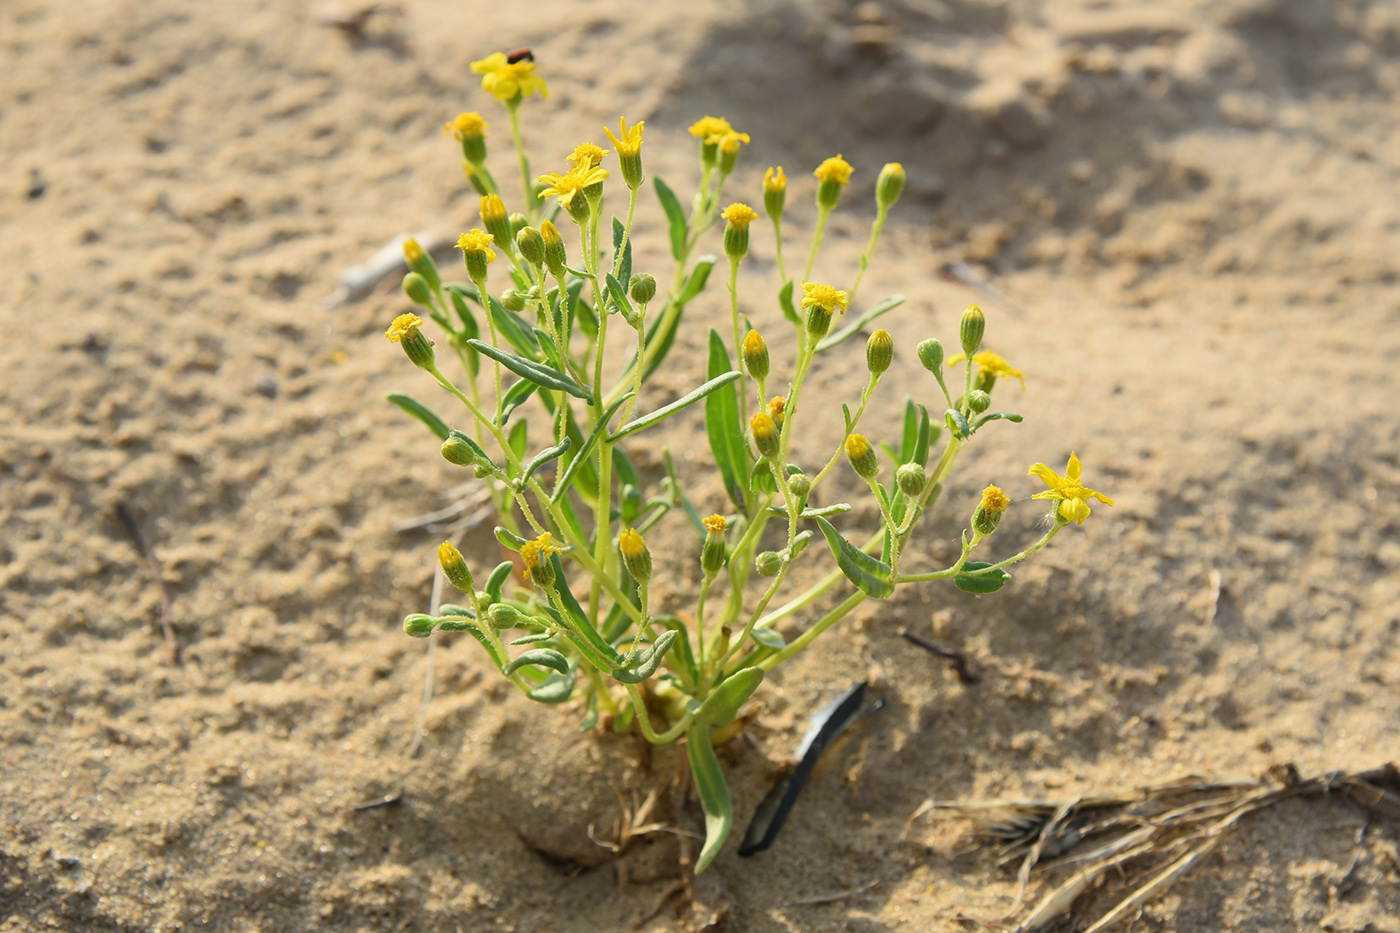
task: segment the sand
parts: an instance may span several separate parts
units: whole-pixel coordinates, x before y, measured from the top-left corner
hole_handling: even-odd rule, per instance
[[[382,4],[354,35],[329,23],[340,9],[287,4],[13,0],[0,9],[0,334],[0,930],[962,930],[1010,911],[1017,883],[957,822],[907,821],[927,798],[1076,795],[1197,775],[1251,778],[1286,764],[1309,776],[1400,759],[1400,416],[1395,405],[1400,344],[1400,7],[1392,2],[1079,2],[687,3]],[[693,883],[680,869],[680,836],[651,832],[614,856],[623,810],[657,792],[650,819],[696,832],[700,809],[675,788],[683,754],[628,735],[577,732],[578,711],[532,705],[507,689],[470,638],[439,638],[427,707],[428,647],[399,628],[431,599],[434,535],[393,525],[459,499],[464,476],[383,395],[433,389],[381,335],[406,304],[393,283],[333,310],[321,305],[341,274],[402,232],[464,230],[477,210],[441,124],[465,108],[487,113],[499,178],[512,178],[503,112],[481,93],[469,61],[530,44],[553,93],[525,110],[536,161],[562,156],[621,115],[645,120],[647,170],[688,191],[696,179],[689,123],[712,112],[753,136],[728,191],[757,204],[763,168],[781,163],[791,178],[790,254],[814,223],[812,166],[840,151],[857,169],[820,263],[828,280],[848,280],[869,226],[878,165],[901,160],[911,176],[861,300],[902,292],[909,300],[886,319],[898,353],[870,433],[893,436],[904,397],[937,393],[911,348],[928,335],[951,341],[963,306],[984,302],[990,343],[1029,376],[997,391],[1026,418],[973,445],[915,557],[946,562],[981,486],[995,480],[1016,500],[996,539],[1006,555],[1036,534],[1029,463],[1081,456],[1089,483],[1115,497],[989,597],[929,585],[865,607],[761,688],[746,735],[725,750],[741,830],[818,707],[861,679],[889,704],[828,751],[776,846],[751,860],[727,851]],[[1142,930],[1400,930],[1400,826],[1336,796],[1292,800],[1252,817],[1133,925]],[[684,463],[703,508],[722,504],[698,416],[673,419],[633,452],[654,481],[663,443]],[[658,403],[702,380],[704,325],[728,320],[717,277],[649,398]],[[839,400],[854,400],[865,377],[858,341],[820,364],[832,411],[805,441],[813,454],[840,436]],[[758,234],[743,280],[746,312],[777,329],[771,242]],[[637,267],[670,274],[655,201],[642,200]],[[965,654],[984,678],[972,686],[898,635],[907,629]],[[963,260],[1012,300],[993,302],[937,273]],[[1118,878],[1076,908],[1066,928],[1081,929],[1126,890]],[[497,560],[487,521],[462,545],[475,564]],[[117,510],[124,508],[162,562],[159,581]],[[678,519],[652,543],[658,553],[690,540]],[[776,371],[790,372],[791,341],[772,340]],[[172,664],[162,629],[164,592],[179,659]],[[663,569],[676,592],[694,575]]]

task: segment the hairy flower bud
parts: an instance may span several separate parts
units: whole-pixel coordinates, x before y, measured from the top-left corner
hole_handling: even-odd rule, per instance
[[[759,553],[755,560],[755,568],[762,575],[768,577],[774,576],[781,570],[782,560],[779,554],[771,550]]]
[[[818,207],[828,212],[837,205],[843,190],[849,183],[850,176],[853,170],[851,165],[839,155],[835,157],[826,159],[813,173],[820,181],[816,199]]]
[[[795,473],[788,476],[788,487],[801,506],[805,506],[805,501],[810,492],[812,485],[810,478],[803,473]]]
[[[926,482],[926,476],[924,468],[919,463],[910,462],[900,466],[896,472],[896,481],[899,489],[908,497],[912,499],[921,494]]]
[[[767,412],[777,426],[781,428],[784,422],[786,414],[786,402],[787,400],[785,396],[774,396],[768,400],[767,408]]]
[[[560,549],[552,543],[552,536],[547,532],[524,544],[520,550],[521,559],[525,566],[528,579],[543,589],[551,589],[554,585],[556,576],[551,557],[554,553],[559,553]]]
[[[988,392],[980,389],[973,389],[967,398],[970,409],[973,413],[978,414],[985,412],[990,405],[991,398]]]
[[[513,244],[514,237],[508,213],[500,196],[496,194],[491,194],[482,198],[479,213],[484,226],[500,249],[509,252]]]
[[[633,273],[629,285],[629,294],[632,300],[641,305],[645,305],[655,298],[657,290],[657,284],[654,276],[647,273]]]
[[[404,241],[403,246],[405,261],[411,271],[420,274],[432,289],[437,289],[441,283],[440,277],[435,264],[431,257],[421,246],[416,239],[410,237]]]
[[[459,430],[452,429],[440,448],[444,458],[455,465],[470,467],[489,461],[479,446],[467,435]]]
[[[528,262],[536,266],[544,265],[545,258],[545,241],[540,231],[534,227],[525,226],[516,235],[516,244],[521,256]]]
[[[750,330],[743,341],[742,348],[742,354],[745,366],[750,376],[758,382],[764,382],[768,377],[770,370],[770,362],[768,350],[761,334],[756,330]]]
[[[526,306],[526,296],[517,290],[512,288],[502,292],[500,301],[503,307],[508,310],[514,312],[521,312]]]
[[[486,620],[496,631],[516,627],[524,616],[516,607],[502,602],[498,602],[490,606],[486,614]]]
[[[749,226],[757,215],[748,205],[736,201],[727,207],[721,215],[726,221],[723,243],[726,255],[733,259],[742,259],[749,249]]]
[[[906,180],[906,173],[901,163],[887,163],[882,169],[877,179],[876,188],[877,207],[881,210],[888,210],[899,198],[904,188]]]
[[[1000,488],[990,484],[983,492],[981,500],[974,510],[971,523],[973,530],[980,536],[990,535],[998,526],[1002,516],[1009,505],[1009,499]]]
[[[880,329],[873,333],[868,340],[867,347],[867,363],[869,372],[877,376],[883,374],[891,365],[894,351],[892,337],[887,331]]]
[[[559,279],[564,275],[567,259],[565,243],[556,226],[549,219],[541,222],[540,230],[544,243],[544,262],[552,275]]]
[[[782,167],[771,167],[766,170],[763,182],[764,201],[765,211],[769,217],[776,221],[780,219],[784,211],[787,181]]]
[[[944,359],[944,347],[938,339],[927,339],[917,344],[917,354],[922,365],[930,372],[941,378]]]
[[[752,435],[756,446],[762,456],[767,457],[775,456],[779,453],[780,441],[778,428],[773,418],[767,412],[760,412],[753,415],[750,422]]]
[[[429,371],[436,365],[432,340],[421,332],[422,321],[416,314],[408,313],[397,316],[384,335],[392,342],[400,343],[411,362],[418,367]]]
[[[862,435],[853,433],[847,439],[844,446],[846,455],[854,470],[863,478],[870,479],[877,475],[879,468],[878,458],[870,442]]]
[[[972,304],[963,314],[960,324],[960,344],[966,356],[970,359],[981,345],[985,329],[985,315],[978,306]]]
[[[422,613],[414,613],[405,617],[403,625],[405,633],[412,637],[422,638],[431,635],[435,626],[432,617]]]
[[[431,308],[431,291],[427,280],[420,274],[416,272],[408,272],[402,282],[402,289],[405,295],[416,304]]]
[[[447,578],[459,591],[470,594],[475,591],[473,578],[463,556],[457,548],[450,542],[445,542],[438,547],[438,555],[440,564]]]
[[[631,527],[622,531],[619,537],[619,548],[624,565],[629,573],[638,584],[645,586],[650,580],[652,573],[652,556],[640,533]]]
[[[706,532],[701,556],[703,573],[711,578],[718,574],[723,567],[727,558],[727,548],[725,534],[727,527],[727,522],[723,515],[715,514],[701,520]]]

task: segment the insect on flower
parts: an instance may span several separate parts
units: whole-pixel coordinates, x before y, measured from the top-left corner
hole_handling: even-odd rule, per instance
[[[522,61],[535,61],[535,57],[532,51],[529,47],[522,47],[506,53],[506,59],[509,64],[516,64]]]

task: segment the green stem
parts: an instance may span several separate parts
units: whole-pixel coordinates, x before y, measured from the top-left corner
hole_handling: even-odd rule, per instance
[[[773,222],[775,234],[776,256],[776,261],[780,276],[780,281],[786,283],[788,280],[785,269],[782,250],[781,217],[774,217]]]
[[[748,375],[748,369],[744,359],[737,302],[737,274],[740,261],[739,257],[730,256],[729,261],[729,273],[728,286],[731,308],[731,315],[737,368],[743,374]],[[742,380],[737,388],[741,405],[741,428],[749,424],[747,391]]]
[[[848,614],[868,597],[864,592],[857,591],[836,607],[810,628],[782,649],[760,662],[757,666],[766,671],[770,671],[787,659],[804,649],[834,623]]]
[[[1039,541],[1015,555],[985,568],[979,568],[968,575],[970,576],[984,575],[1018,562],[1026,558],[1048,544],[1066,523],[1058,521]],[[963,560],[953,567],[944,570],[918,574],[905,574],[896,577],[896,583],[921,582],[955,576],[961,569]]]
[[[675,724],[669,729],[659,734],[654,731],[649,720],[649,715],[640,691],[636,685],[628,684],[626,686],[635,710],[635,718],[645,738],[653,744],[666,744],[676,740],[686,731],[693,719],[693,713],[687,713]]]
[[[857,410],[851,420],[851,424],[846,430],[841,441],[832,457],[812,481],[812,488],[815,489],[839,459],[843,451],[845,443],[858,424],[878,383],[880,376],[872,373],[866,388],[862,393],[861,400]]]
[[[528,158],[525,152],[519,117],[519,103],[513,106],[506,104],[510,117],[513,143],[518,159],[522,188],[522,196],[525,203],[525,213],[531,225],[535,222],[538,206],[529,177],[530,173]]]
[[[888,208],[882,206],[877,208],[877,216],[874,221],[867,246],[860,258],[859,271],[848,295],[850,302],[854,305],[857,293],[874,252],[879,237],[887,217]]]
[[[803,281],[810,281],[810,275],[824,235],[824,228],[832,209],[819,207],[819,214],[817,224],[803,274]]]

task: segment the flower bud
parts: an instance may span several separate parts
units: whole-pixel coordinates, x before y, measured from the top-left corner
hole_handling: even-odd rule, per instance
[[[644,586],[649,582],[652,574],[652,556],[640,533],[631,527],[622,531],[619,537],[619,547],[624,565],[629,573],[638,584]]]
[[[990,404],[991,398],[988,392],[980,389],[973,389],[967,398],[970,409],[973,413],[978,414],[986,411]]]
[[[544,265],[545,255],[545,241],[540,231],[532,227],[526,226],[516,234],[516,245],[522,257],[528,262],[536,266]]]
[[[769,217],[776,221],[780,219],[784,211],[787,181],[782,167],[771,167],[766,170],[763,182],[764,202],[765,210]]]
[[[405,617],[403,625],[405,633],[410,636],[420,638],[430,636],[434,629],[434,623],[432,617],[422,613],[414,613]]]
[[[405,295],[416,304],[431,308],[431,294],[430,287],[427,281],[419,272],[408,272],[402,282],[402,289]]]
[[[485,196],[491,193],[491,190],[475,166],[467,160],[463,160],[462,165],[464,175],[476,192],[481,196]]]
[[[467,467],[475,466],[485,460],[484,451],[466,434],[453,428],[441,446],[441,452],[445,459],[456,465]]]
[[[917,344],[917,354],[922,365],[930,372],[941,378],[944,359],[944,347],[938,339],[927,339]]]
[[[766,380],[770,371],[770,363],[768,351],[765,341],[759,332],[755,330],[750,330],[743,341],[742,352],[744,363],[750,376],[760,383]]]
[[[408,313],[397,316],[384,335],[392,342],[400,343],[411,362],[418,367],[429,371],[436,365],[432,340],[421,332],[422,321],[416,314]]]
[[[767,410],[769,415],[780,429],[784,423],[786,412],[786,396],[774,396],[767,402]]]
[[[459,591],[470,594],[475,591],[473,578],[462,554],[451,542],[445,542],[438,547],[438,555],[440,564],[447,578]]]
[[[974,355],[981,344],[985,330],[985,315],[978,306],[972,304],[963,314],[960,324],[960,344],[966,356],[970,358]]]
[[[524,616],[517,608],[506,603],[499,602],[490,606],[486,614],[486,620],[495,630],[501,630],[517,627]]]
[[[819,306],[813,306],[808,309],[805,329],[808,336],[814,343],[825,337],[830,327],[832,316],[831,312]]]
[[[707,534],[702,549],[702,569],[706,577],[712,578],[718,574],[723,567],[727,558],[727,549],[725,536],[727,522],[723,515],[715,514],[701,520]]]
[[[844,447],[847,458],[858,475],[866,479],[871,479],[879,472],[879,465],[877,456],[870,442],[862,435],[852,433],[846,441]]]
[[[518,313],[526,307],[526,296],[516,289],[507,289],[501,293],[501,303],[504,308],[510,311]]]
[[[891,366],[893,355],[893,343],[891,335],[883,328],[873,333],[868,340],[867,347],[867,363],[870,373],[877,376],[882,374]]]
[[[549,219],[541,222],[540,230],[544,243],[544,263],[554,277],[559,278],[564,275],[567,259],[565,243],[556,226]]]
[[[427,283],[430,289],[436,290],[441,284],[440,276],[431,257],[414,238],[410,237],[403,242],[403,249],[406,263],[411,271],[419,274]]]
[[[839,154],[835,157],[826,159],[813,173],[820,181],[816,199],[818,207],[825,211],[829,211],[837,205],[843,190],[849,183],[852,167]]]
[[[529,221],[525,214],[518,212],[512,212],[509,216],[509,220],[513,236],[518,236],[519,232],[527,226]]]
[[[812,487],[811,479],[803,473],[795,473],[788,476],[788,486],[795,498],[799,501],[799,505],[805,506],[805,501],[809,494]]]
[[[458,115],[455,119],[444,126],[444,134],[454,136],[461,142],[463,157],[470,163],[480,165],[486,160],[485,131],[489,124],[477,112],[465,112]]]
[[[1009,505],[1009,500],[1002,490],[990,484],[983,492],[982,498],[974,511],[971,522],[973,530],[980,536],[990,535],[998,526],[1002,516]]]
[[[725,135],[718,143],[719,155],[719,168],[722,174],[727,175],[733,172],[736,165],[742,143],[746,143],[750,140],[748,134],[732,132]]]
[[[748,205],[736,201],[727,207],[721,215],[726,221],[724,236],[724,248],[726,255],[733,259],[739,259],[745,256],[749,247],[749,226],[757,215]]]
[[[926,480],[926,475],[923,466],[914,462],[901,465],[896,472],[896,481],[899,489],[909,498],[914,498],[922,493]]]
[[[765,412],[759,412],[751,417],[751,431],[755,444],[761,455],[768,457],[776,456],[779,452],[780,442],[778,428],[773,418]]]
[[[901,163],[887,163],[882,169],[877,179],[876,190],[877,207],[882,211],[888,210],[899,198],[904,188],[906,180],[906,173]]]
[[[760,574],[767,577],[774,576],[781,570],[782,560],[779,554],[771,550],[759,553],[755,560],[755,567]]]
[[[656,296],[657,284],[655,279],[652,275],[645,273],[633,273],[629,285],[629,294],[632,300],[641,305],[646,305]]]
[[[509,253],[514,239],[508,214],[501,198],[496,194],[491,194],[482,198],[480,206],[480,216],[484,226],[498,247]]]

